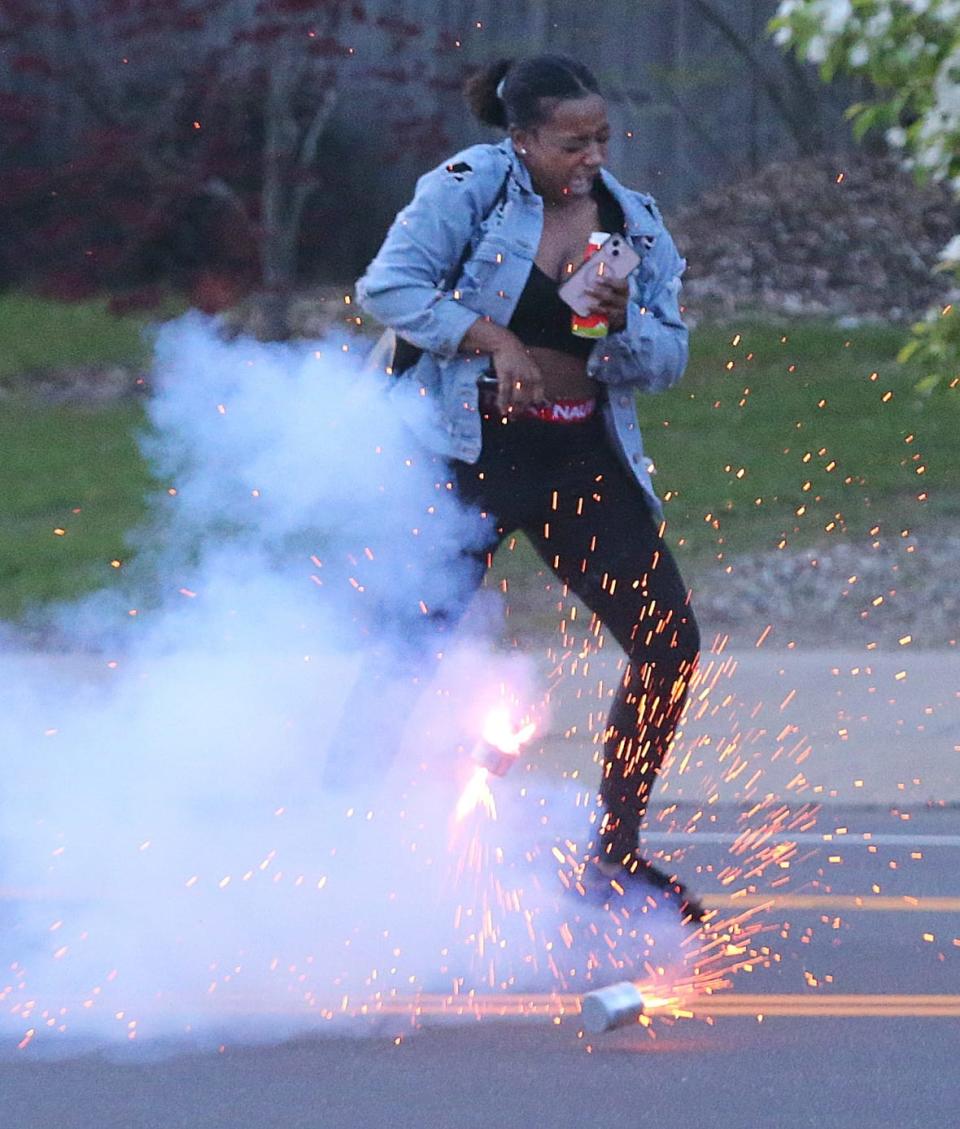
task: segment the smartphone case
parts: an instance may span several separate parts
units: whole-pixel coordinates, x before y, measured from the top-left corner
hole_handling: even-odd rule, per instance
[[[585,291],[599,277],[622,279],[628,276],[640,263],[640,258],[624,237],[613,233],[590,258],[584,261],[573,274],[560,285],[557,293],[579,316],[586,317],[591,313],[591,301]]]

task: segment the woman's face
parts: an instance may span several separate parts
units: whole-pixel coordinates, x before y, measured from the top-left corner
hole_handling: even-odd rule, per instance
[[[533,129],[512,131],[513,140],[529,170],[536,189],[547,200],[554,203],[570,202],[589,195],[596,175],[606,161],[610,130],[605,101],[600,95],[591,94],[582,98],[559,100],[547,121]]]

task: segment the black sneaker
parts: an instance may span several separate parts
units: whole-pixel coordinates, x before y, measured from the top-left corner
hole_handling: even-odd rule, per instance
[[[666,874],[634,850],[619,863],[614,873],[605,866],[601,866],[598,858],[592,857],[579,865],[573,889],[592,900],[600,900],[607,903],[639,893],[649,896],[654,893],[661,894],[665,900],[676,901],[683,920],[699,924],[703,921],[708,912],[696,897],[690,894],[674,874]],[[656,899],[651,897],[651,905],[656,905]]]

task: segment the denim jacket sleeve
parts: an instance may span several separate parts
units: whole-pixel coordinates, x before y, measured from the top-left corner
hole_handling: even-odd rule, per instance
[[[688,331],[682,320],[679,305],[680,277],[686,265],[665,227],[660,232],[631,285],[626,328],[598,342],[590,358],[589,367],[591,376],[608,385],[632,385],[644,392],[660,392],[674,385],[683,375],[688,360]]]
[[[458,174],[452,163],[439,166],[419,179],[413,200],[397,215],[378,253],[357,285],[357,298],[362,308],[414,345],[433,354],[448,358],[456,356],[461,340],[480,315],[460,302],[449,288],[456,281],[449,278],[489,204],[483,197],[491,182],[499,184],[504,174],[496,171],[489,147],[474,147],[454,159],[469,161],[470,175]]]

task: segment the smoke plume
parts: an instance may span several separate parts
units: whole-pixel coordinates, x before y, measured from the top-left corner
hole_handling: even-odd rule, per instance
[[[505,705],[518,717],[537,703],[537,670],[498,647],[496,602],[484,594],[457,632],[451,615],[471,591],[472,552],[483,544],[483,521],[454,500],[445,466],[414,447],[382,378],[364,374],[347,339],[292,346],[222,339],[214,322],[192,314],[162,328],[157,341],[149,429],[142,442],[159,483],[147,524],[132,535],[136,556],[118,587],[58,611],[59,652],[27,652],[11,634],[0,657],[0,730],[4,786],[0,811],[0,1039],[5,1046],[75,1047],[77,1040],[156,1045],[158,1039],[274,1038],[363,1014],[376,1015],[419,992],[588,987],[572,953],[561,969],[550,955],[558,929],[567,919],[548,846],[553,836],[587,830],[584,809],[515,781],[498,792],[499,820],[482,811],[455,825],[453,807],[471,769],[466,754],[491,706]],[[344,790],[327,787],[327,766],[356,726],[371,747],[352,748],[352,784]],[[359,716],[344,716],[367,678],[376,680]]]

